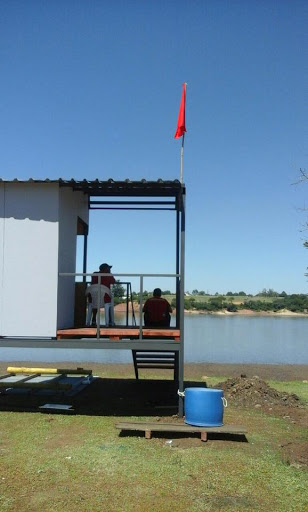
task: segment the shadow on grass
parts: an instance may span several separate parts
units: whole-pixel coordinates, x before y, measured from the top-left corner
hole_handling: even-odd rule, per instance
[[[175,432],[161,431],[163,432],[153,431],[152,434],[152,438],[172,440],[172,442],[177,440],[190,439],[194,439],[200,441],[200,445],[206,445],[206,442],[202,442],[200,438],[200,432]],[[214,433],[207,433],[208,441],[228,441],[244,443],[248,443],[247,437],[243,434]],[[119,433],[119,437],[123,438],[128,437],[138,437],[136,438],[144,437],[144,432],[141,431],[123,430]]]
[[[68,392],[56,390],[29,390],[25,389],[21,392],[13,391],[8,393],[3,389],[0,394],[0,410],[36,412],[40,412],[39,407],[45,404],[64,404],[71,405],[75,414],[97,416],[114,416],[118,417],[129,416],[172,416],[178,413],[179,398],[177,393],[178,389],[178,383],[172,380],[128,379],[99,378],[95,379],[81,391],[73,395]],[[184,387],[206,387],[206,385],[199,382],[187,381]],[[71,412],[61,411],[61,414],[71,414]]]

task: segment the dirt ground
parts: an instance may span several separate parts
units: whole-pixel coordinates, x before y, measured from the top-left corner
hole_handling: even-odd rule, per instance
[[[177,383],[172,380],[170,371],[160,371],[161,378],[153,380],[149,378],[135,379],[132,365],[76,364],[63,363],[56,365],[58,367],[73,368],[80,367],[92,369],[94,375],[99,375],[83,391],[71,397],[64,392],[54,392],[48,395],[33,393],[11,394],[0,388],[0,410],[23,411],[37,412],[39,406],[49,403],[71,404],[75,414],[122,417],[153,416],[157,421],[172,422],[183,422],[182,418],[177,418],[178,406]],[[185,387],[194,387],[207,386],[207,378],[212,376],[228,378],[214,386],[223,390],[225,397],[232,402],[232,406],[247,409],[258,409],[267,414],[277,416],[302,427],[308,427],[308,408],[302,404],[296,395],[278,391],[267,385],[266,380],[290,381],[305,381],[308,377],[308,365],[261,365],[187,364],[185,368]],[[288,439],[281,444],[282,457],[289,464],[308,468],[308,442],[294,443]],[[56,364],[35,363],[35,367],[54,367]],[[5,374],[8,365],[1,363],[0,368],[0,376]],[[14,366],[25,366],[25,363],[14,363]],[[141,375],[146,378],[146,370]],[[109,378],[111,374],[117,378]],[[184,440],[186,444],[191,442]]]
[[[229,364],[207,363],[185,363],[184,369],[185,377],[190,380],[203,378],[203,376],[230,377],[235,377],[245,373],[249,377],[258,376],[265,380],[295,381],[296,380],[308,380],[308,365],[251,364]],[[112,373],[120,378],[127,377],[134,377],[133,364],[116,364],[92,363],[70,363],[66,362],[60,363],[54,363],[38,362],[32,363],[23,361],[19,362],[14,361],[14,363],[8,363],[0,362],[0,375],[5,374],[8,366],[29,366],[53,368],[57,367],[74,368],[78,367],[91,368],[94,375],[97,374],[101,375],[108,372],[112,371]],[[161,375],[170,378],[170,372],[161,371]]]
[[[200,378],[200,376],[235,377],[245,373],[248,377],[258,376],[263,379],[266,380],[291,381],[308,379],[308,365],[286,365],[254,364],[228,364],[206,363],[189,363],[185,365],[185,374],[189,379]]]

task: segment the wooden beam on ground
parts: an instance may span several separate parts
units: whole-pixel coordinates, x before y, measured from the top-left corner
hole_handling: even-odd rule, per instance
[[[186,424],[176,423],[145,422],[120,422],[115,424],[116,428],[121,430],[144,431],[146,439],[151,439],[152,432],[165,432],[188,433],[200,433],[202,441],[206,442],[208,433],[219,433],[243,435],[248,432],[245,427],[236,425],[226,425],[215,427],[206,427],[204,426],[200,427]]]
[[[86,375],[92,375],[92,370],[86,370],[82,368],[72,369],[64,369],[46,368],[24,367],[8,367],[7,372],[11,374],[13,373],[16,374],[24,373],[29,374],[58,374],[65,375],[69,374]]]

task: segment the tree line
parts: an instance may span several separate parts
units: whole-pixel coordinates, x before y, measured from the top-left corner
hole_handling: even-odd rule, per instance
[[[214,312],[225,310],[232,312],[236,312],[247,309],[257,312],[277,312],[286,309],[292,312],[304,313],[308,313],[308,294],[292,294],[288,295],[285,291],[277,292],[272,289],[264,289],[254,296],[246,293],[242,291],[238,292],[227,292],[225,296],[217,293],[213,296],[201,291],[195,290],[190,294],[184,296],[184,306],[186,310],[192,310]],[[123,302],[125,299],[125,290],[118,281],[113,288],[116,304]],[[167,296],[171,303],[172,307],[176,307],[176,296],[168,290],[162,290],[162,296]],[[140,302],[140,294],[133,291],[130,298],[135,302]],[[143,301],[152,296],[152,292],[143,291]],[[241,301],[235,302],[234,299],[241,296]],[[202,298],[202,300],[197,299]]]
[[[280,293],[270,288],[268,289],[265,288],[257,294],[255,296],[258,297],[286,297],[287,293],[284,291],[280,292]],[[189,295],[196,296],[214,296],[208,292],[200,291],[196,289],[195,289],[191,292],[188,291],[184,293],[187,296],[191,296]],[[236,292],[232,291],[228,291],[225,295],[225,296],[230,297],[232,296],[235,297],[239,296],[246,297],[244,296],[253,297],[253,295],[247,293],[243,291]],[[224,296],[224,295],[217,292],[214,295],[219,296]]]
[[[304,313],[308,313],[308,295],[304,294],[295,294],[288,295],[284,296],[275,297],[270,301],[251,299],[247,298],[240,303],[235,303],[226,296],[216,296],[212,297],[207,301],[197,301],[194,297],[184,298],[184,306],[186,310],[199,310],[213,312],[225,310],[231,312],[235,312],[247,309],[258,312],[277,312],[286,309],[292,312]],[[172,306],[175,306],[175,298],[172,301]]]

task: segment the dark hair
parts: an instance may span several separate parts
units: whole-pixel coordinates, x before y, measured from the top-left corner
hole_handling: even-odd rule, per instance
[[[160,288],[155,288],[153,292],[153,296],[156,297],[161,297],[162,292]]]
[[[111,266],[106,263],[104,263],[100,265],[99,270],[102,272],[107,271],[105,272],[109,273],[112,266]]]

